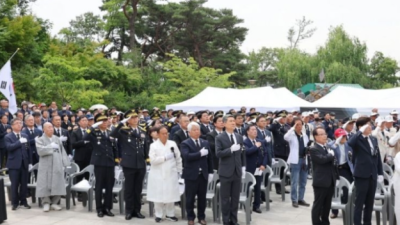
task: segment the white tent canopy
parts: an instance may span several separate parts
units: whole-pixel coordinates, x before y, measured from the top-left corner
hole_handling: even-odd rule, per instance
[[[350,87],[346,87],[340,86],[334,90],[324,97],[312,103],[313,107],[318,108],[342,108],[340,109],[353,108],[358,112],[364,114],[369,115],[373,108],[377,108],[382,115],[385,115],[389,113],[394,109],[398,110],[400,105],[396,104],[397,102],[397,97],[400,96],[400,88],[383,89],[379,90],[363,89],[354,88]]]
[[[270,87],[265,87],[246,89],[228,89],[208,87],[194,97],[183,102],[166,106],[167,109],[181,110],[186,111],[196,111],[208,109],[212,111],[221,110],[226,112],[232,109],[238,110],[243,106],[248,108],[255,107],[258,111],[262,112],[280,110],[284,109],[290,111],[298,110],[302,107],[312,107],[312,104],[298,97],[285,88],[274,89]]]

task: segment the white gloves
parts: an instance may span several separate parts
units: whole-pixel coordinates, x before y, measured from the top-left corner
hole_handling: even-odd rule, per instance
[[[213,180],[214,174],[209,174],[208,177],[208,183],[212,182]]]
[[[384,179],[383,175],[378,175],[377,180],[379,183],[383,183]]]
[[[166,153],[164,156],[166,160],[166,161],[174,158],[174,154],[172,153]]]
[[[208,150],[203,147],[200,151],[201,155],[201,157],[206,156],[207,156],[209,152],[208,151]]]
[[[22,137],[19,139],[21,143],[27,143],[27,139]]]
[[[50,144],[53,149],[59,149],[59,145],[53,142]]]
[[[92,125],[93,128],[97,128],[99,125],[103,123],[103,121],[99,121],[101,122],[98,122]]]
[[[343,137],[344,136],[340,136],[340,137],[336,139],[335,144],[337,147],[339,145]]]
[[[271,137],[270,136],[266,136],[265,138],[266,142],[271,142]]]
[[[278,161],[273,158],[272,159],[272,165],[279,163],[278,162]]]
[[[242,167],[242,179],[245,179],[246,175],[246,168],[244,167]]]
[[[182,176],[182,175],[179,171],[178,174],[178,179],[183,179],[181,178]]]
[[[239,151],[241,148],[242,147],[238,144],[233,144],[231,147],[231,152]]]
[[[71,154],[69,155],[68,156],[69,160],[72,161],[73,157]]]
[[[149,171],[150,169],[150,165],[147,165],[146,167],[146,171]]]
[[[361,133],[364,133],[366,129],[367,129],[369,125],[367,124],[366,124],[360,128]]]
[[[67,141],[68,137],[64,136],[60,136],[60,139],[62,142]]]
[[[28,171],[31,171],[33,167],[32,164],[29,164],[28,167]]]
[[[335,156],[334,151],[331,149],[326,150],[328,151],[328,154],[332,154],[330,155]]]
[[[90,143],[90,141],[86,141],[85,139],[84,144],[86,144]]]
[[[121,121],[121,123],[125,123],[131,118],[125,118],[125,119]]]
[[[339,186],[340,180],[336,180],[336,187]]]

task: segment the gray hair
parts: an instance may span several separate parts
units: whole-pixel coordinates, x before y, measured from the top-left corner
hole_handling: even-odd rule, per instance
[[[200,128],[200,125],[198,123],[194,122],[190,122],[187,129],[189,132],[191,131],[193,127],[197,127]]]
[[[26,115],[24,119],[25,121],[31,117],[33,117],[33,116],[29,114],[30,115]]]
[[[223,119],[223,123],[226,123],[229,117],[230,118],[234,118],[234,116],[230,114],[228,114],[224,116]]]

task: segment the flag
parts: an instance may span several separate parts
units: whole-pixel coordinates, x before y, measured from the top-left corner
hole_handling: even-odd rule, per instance
[[[12,115],[13,114],[17,112],[17,108],[16,97],[15,95],[13,81],[11,67],[11,63],[12,62],[8,61],[7,62],[2,68],[0,71],[0,92],[8,99],[9,103],[9,111]]]
[[[319,79],[321,83],[325,78],[324,70],[322,69],[319,75]]]

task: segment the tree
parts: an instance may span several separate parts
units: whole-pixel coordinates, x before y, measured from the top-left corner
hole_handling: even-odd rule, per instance
[[[305,39],[312,37],[312,36],[316,30],[316,28],[307,28],[313,24],[313,21],[309,20],[308,20],[303,16],[304,17],[300,20],[296,20],[296,24],[297,30],[293,27],[290,28],[288,32],[288,37],[287,37],[290,43],[290,49],[292,49],[297,48],[300,42]]]
[[[383,53],[379,52],[375,52],[375,53],[371,60],[370,67],[370,75],[373,80],[378,81],[389,84],[393,86],[397,86],[398,84],[399,78],[395,74],[399,71],[399,67],[397,61],[389,57],[385,57]]]
[[[264,86],[268,84],[277,84],[278,80],[278,73],[276,68],[276,64],[278,60],[278,55],[279,49],[272,49],[263,47],[257,52],[253,51],[249,53],[246,60],[249,68],[248,77],[256,80],[256,86]]]
[[[71,20],[69,28],[63,28],[60,32],[63,39],[67,42],[74,42],[76,43],[81,42],[84,46],[84,42],[88,41],[91,42],[99,42],[103,41],[104,37],[104,28],[103,30],[104,23],[99,15],[95,15],[91,12],[88,12],[76,17],[75,20]]]

